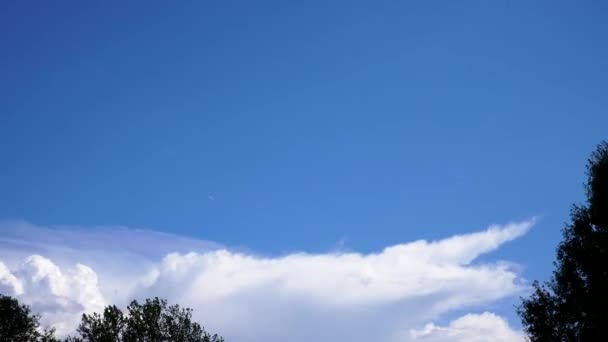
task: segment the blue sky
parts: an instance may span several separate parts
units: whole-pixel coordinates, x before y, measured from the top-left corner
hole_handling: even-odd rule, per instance
[[[608,26],[605,17],[608,5],[600,2],[510,1],[242,1],[197,1],[181,3],[105,1],[95,4],[78,1],[29,2],[5,0],[0,7],[0,218],[26,220],[43,226],[60,225],[90,226],[116,225],[157,230],[273,255],[295,251],[322,252],[339,248],[367,253],[409,240],[441,238],[483,229],[490,224],[541,218],[528,234],[496,251],[492,257],[523,264],[526,279],[545,278],[551,271],[554,249],[572,203],[583,200],[584,162],[597,143],[607,137]]]

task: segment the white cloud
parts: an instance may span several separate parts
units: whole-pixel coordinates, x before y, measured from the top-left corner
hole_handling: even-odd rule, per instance
[[[18,296],[22,295],[24,291],[22,281],[13,275],[4,263],[0,262],[0,293],[10,293],[14,295]]]
[[[81,264],[76,264],[74,268],[69,268],[63,271],[58,266],[48,259],[38,255],[32,255],[24,260],[13,273],[5,273],[5,277],[11,279],[17,279],[17,282],[12,282],[11,286],[0,288],[2,293],[16,296],[32,306],[33,311],[44,314],[45,323],[54,325],[60,333],[69,333],[77,326],[80,313],[102,311],[107,302],[98,288],[98,281],[96,273],[90,268]],[[0,262],[0,270],[7,270],[6,266]]]
[[[448,326],[442,327],[430,323],[420,330],[413,330],[409,333],[412,339],[427,342],[439,342],[443,341],[464,342],[501,342],[524,341],[524,336],[519,332],[512,330],[504,319],[492,313],[485,312],[481,314],[468,314],[453,321]]]
[[[40,312],[45,320],[65,332],[72,328],[82,312],[97,310],[110,303],[125,305],[129,299],[160,296],[194,309],[196,318],[212,331],[222,333],[230,342],[269,341],[344,341],[371,338],[378,341],[522,341],[522,336],[511,329],[503,319],[491,313],[465,315],[442,327],[426,323],[449,315],[456,310],[478,310],[501,299],[516,295],[522,290],[520,277],[507,262],[476,264],[475,259],[524,234],[533,225],[532,221],[492,227],[480,232],[455,236],[434,242],[418,241],[392,246],[373,254],[345,253],[310,254],[303,253],[271,257],[264,257],[226,249],[216,244],[158,233],[122,228],[85,229],[65,228],[41,228],[22,222],[0,222],[0,248],[6,252],[0,258],[0,291],[18,297]]]

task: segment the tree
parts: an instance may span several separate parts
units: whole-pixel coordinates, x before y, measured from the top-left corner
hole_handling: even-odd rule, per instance
[[[0,342],[56,342],[54,335],[54,330],[50,329],[40,330],[39,316],[32,314],[30,308],[26,305],[19,304],[18,300],[9,296],[0,295]]]
[[[523,300],[518,309],[525,330],[531,341],[608,341],[608,165],[608,143],[604,140],[592,154],[588,161],[587,170],[588,179],[585,185],[587,204],[572,206],[570,221],[563,230],[563,240],[558,246],[554,272],[550,280],[543,284],[534,281],[532,296]]]
[[[125,320],[121,311],[117,307],[112,305],[105,308],[103,314],[94,313],[90,315],[83,314],[81,322],[77,330],[84,339],[88,341],[103,342],[109,342],[120,341],[122,332],[125,325]],[[74,342],[79,340],[74,338]]]
[[[84,314],[78,328],[79,338],[71,338],[68,342],[195,342],[224,342],[223,338],[208,333],[197,323],[192,321],[192,310],[188,308],[183,309],[176,305],[168,306],[166,300],[155,298],[147,300],[142,305],[135,300],[127,307],[126,315],[115,306],[107,306],[102,314],[95,313],[90,315]]]

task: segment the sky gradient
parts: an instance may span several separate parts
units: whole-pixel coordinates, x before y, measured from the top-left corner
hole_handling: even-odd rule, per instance
[[[276,257],[296,252],[319,253],[354,251],[367,255],[391,246],[421,239],[432,241],[484,230],[492,224],[537,221],[527,234],[489,254],[479,256],[479,262],[506,260],[519,265],[521,279],[545,279],[551,272],[555,248],[572,204],[582,200],[586,157],[608,133],[608,42],[607,5],[600,2],[510,1],[189,1],[171,4],[153,1],[106,1],[94,4],[78,1],[29,2],[3,1],[0,8],[0,220],[31,223],[37,227],[68,226],[84,230],[106,225],[148,229],[215,243],[257,255]],[[512,298],[495,310],[517,327]]]

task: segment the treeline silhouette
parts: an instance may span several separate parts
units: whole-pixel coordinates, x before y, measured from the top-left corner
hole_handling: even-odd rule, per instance
[[[192,310],[188,308],[182,308],[178,305],[168,305],[166,300],[157,298],[147,299],[142,303],[135,301],[128,305],[125,312],[113,305],[105,307],[103,313],[83,314],[79,325],[75,330],[77,335],[67,337],[63,339],[56,338],[54,328],[41,328],[39,315],[33,314],[27,305],[20,304],[17,299],[0,294],[0,342],[168,342],[225,342],[221,336],[209,334],[197,323],[192,320]]]

